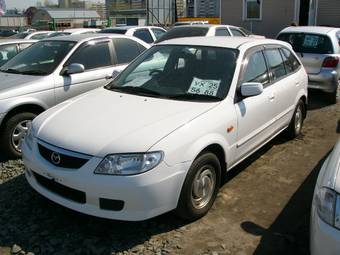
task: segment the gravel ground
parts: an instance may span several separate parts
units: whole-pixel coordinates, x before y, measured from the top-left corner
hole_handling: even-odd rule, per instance
[[[312,94],[309,114],[304,126],[303,135],[296,140],[288,141],[281,137],[275,139],[254,155],[229,173],[213,207],[207,216],[193,223],[188,223],[180,220],[171,213],[149,220],[135,223],[106,220],[88,216],[66,209],[47,200],[32,190],[26,182],[23,173],[22,160],[9,161],[0,156],[0,255],[13,254],[140,254],[232,254],[240,255],[251,254],[308,254],[308,225],[310,204],[317,175],[321,165],[337,139],[339,130],[340,104],[327,106],[325,99],[316,94]]]

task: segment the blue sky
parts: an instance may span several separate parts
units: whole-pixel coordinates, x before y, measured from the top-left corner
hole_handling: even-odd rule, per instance
[[[26,9],[26,8],[31,6],[35,6],[37,2],[37,0],[5,0],[7,9],[17,8],[20,9]],[[59,1],[55,0],[51,0],[56,3]],[[92,0],[93,2],[97,2],[98,1]],[[42,0],[41,2],[43,2]]]

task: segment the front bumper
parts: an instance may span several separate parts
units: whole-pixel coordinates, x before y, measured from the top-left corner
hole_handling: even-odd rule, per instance
[[[322,69],[319,74],[308,74],[308,88],[321,90],[328,93],[333,93],[337,90],[339,82],[339,74],[334,70],[326,70]]]
[[[66,207],[86,214],[105,218],[121,220],[134,221],[145,220],[172,210],[176,208],[182,186],[188,169],[189,169],[191,162],[180,164],[170,167],[163,162],[150,171],[139,175],[129,176],[120,176],[98,175],[92,173],[102,159],[93,156],[85,165],[78,169],[68,169],[56,167],[42,157],[39,152],[38,147],[35,141],[32,150],[23,141],[22,148],[23,159],[26,169],[25,176],[30,185],[39,193],[51,200]],[[84,203],[79,203],[69,199],[57,193],[40,183],[35,176],[36,174],[61,185],[85,193],[86,199]],[[121,210],[115,210],[103,209],[100,204],[100,199],[118,200],[125,202]]]
[[[310,243],[311,255],[335,255],[340,254],[340,231],[324,222],[318,215],[314,204],[312,207],[312,211],[310,227]]]

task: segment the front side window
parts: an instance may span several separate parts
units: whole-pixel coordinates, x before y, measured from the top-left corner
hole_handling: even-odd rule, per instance
[[[295,52],[303,53],[322,54],[333,54],[334,52],[331,40],[328,36],[316,34],[300,33],[283,33],[278,36],[278,40],[282,40],[287,42],[291,44]]]
[[[125,64],[130,62],[134,59],[142,52],[146,49],[145,47],[133,40],[124,38],[114,38],[113,41],[118,64]]]
[[[231,32],[232,32],[233,36],[238,36],[245,37],[245,36],[240,30],[232,28],[230,28]]]
[[[84,65],[85,69],[85,70],[89,70],[104,67],[111,66],[112,64],[111,56],[108,42],[100,42],[96,43],[90,42],[85,45],[80,47],[70,58],[67,62],[69,64],[74,63],[78,63]]]
[[[281,50],[284,63],[285,67],[286,67],[287,73],[292,72],[293,72],[299,68],[300,64],[297,59],[288,49],[282,48]]]
[[[1,66],[7,62],[7,61],[11,59],[16,55],[17,55],[17,46],[16,44],[13,44],[9,45],[1,45],[0,48],[0,66]]]
[[[216,36],[230,36],[230,34],[228,30],[224,28],[220,28],[216,29],[215,37]]]
[[[1,67],[0,71],[4,72],[13,73],[25,74],[30,75],[46,75],[52,73],[69,52],[75,46],[76,42],[66,41],[41,41],[34,44],[18,54]]]
[[[259,51],[249,56],[247,66],[244,73],[243,82],[258,82],[263,84],[264,85],[269,83],[269,77],[265,60],[262,51]]]
[[[286,72],[282,57],[278,49],[266,49],[265,52],[268,62],[269,67],[271,71],[272,76],[274,80],[278,79],[286,75]]]
[[[153,28],[151,28],[152,32],[153,32],[156,39],[157,40],[163,36],[166,32],[161,29]]]
[[[261,20],[262,18],[262,0],[244,0],[243,5],[244,19],[247,20]]]
[[[136,30],[133,35],[134,36],[144,41],[145,42],[149,43],[153,43],[153,39],[148,29],[138,29],[140,30]]]
[[[160,45],[153,47],[144,53],[125,69],[107,88],[111,90],[138,95],[149,96],[177,100],[198,101],[219,101],[227,96],[234,73],[239,50],[225,48],[179,45]]]

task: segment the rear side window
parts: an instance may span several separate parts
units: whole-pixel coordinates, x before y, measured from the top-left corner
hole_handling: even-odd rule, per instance
[[[332,43],[329,37],[324,35],[304,33],[283,33],[278,36],[278,40],[282,40],[287,42],[291,44],[294,50],[294,51],[299,52],[305,53],[324,54],[330,54],[334,53],[334,49],[333,48]]]
[[[82,46],[72,55],[68,61],[68,64],[75,63],[83,64],[85,68],[85,70],[89,70],[112,65],[111,56],[108,42],[103,42],[94,44],[88,44],[84,46]]]
[[[134,59],[142,52],[146,49],[143,45],[140,44],[133,40],[124,38],[115,38],[113,41],[118,64],[125,64],[130,62]]]
[[[188,37],[201,36],[205,36],[208,32],[209,28],[207,27],[177,27],[172,29],[165,34],[158,40],[156,41],[157,43],[163,41],[176,38]]]
[[[151,29],[154,34],[156,38],[156,40],[157,40],[163,36],[166,32],[161,29],[153,28],[151,28]]]
[[[297,59],[288,49],[282,48],[281,49],[282,55],[284,63],[287,73],[293,72],[299,68],[300,66],[300,64]]]
[[[134,36],[144,41],[145,42],[149,43],[153,43],[153,39],[148,29],[139,29],[135,31],[133,35]]]
[[[271,71],[272,76],[274,80],[278,79],[281,77],[286,75],[286,72],[282,57],[278,49],[266,49],[265,52],[269,67]]]
[[[216,36],[230,36],[230,34],[228,30],[224,28],[220,28],[216,29],[215,37]]]
[[[231,32],[234,36],[238,36],[245,37],[245,36],[240,30],[232,28],[230,28]]]
[[[243,82],[258,82],[263,84],[264,85],[268,83],[269,83],[269,77],[266,64],[265,61],[262,51],[258,51],[250,56],[248,60],[248,62],[244,75]]]

